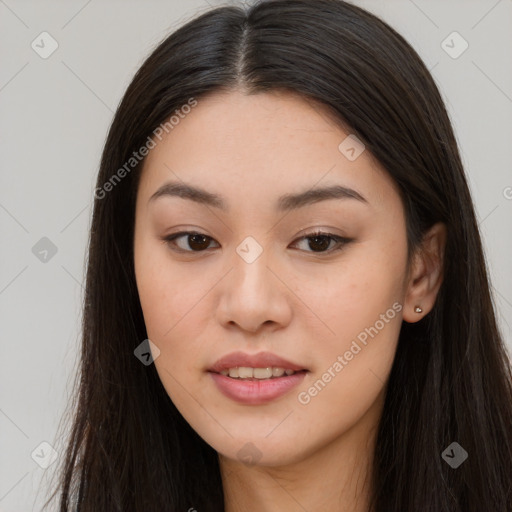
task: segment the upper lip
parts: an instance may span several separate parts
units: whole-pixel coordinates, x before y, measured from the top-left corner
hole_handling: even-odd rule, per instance
[[[208,371],[218,373],[224,370],[237,367],[248,367],[257,368],[278,367],[297,371],[306,370],[303,366],[298,365],[269,352],[262,352],[255,354],[248,354],[243,352],[237,351],[228,354],[222,357],[211,366]]]

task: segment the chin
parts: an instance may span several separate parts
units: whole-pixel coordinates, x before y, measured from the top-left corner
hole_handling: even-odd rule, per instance
[[[254,466],[276,467],[289,465],[298,462],[303,456],[302,450],[297,451],[297,444],[293,442],[288,438],[288,445],[283,444],[284,440],[276,438],[272,442],[270,439],[260,438],[249,439],[246,437],[242,439],[231,440],[228,446],[224,445],[212,445],[219,455],[237,463],[241,463],[249,467]]]

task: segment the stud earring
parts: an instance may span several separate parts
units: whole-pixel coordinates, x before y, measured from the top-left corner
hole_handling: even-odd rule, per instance
[[[423,310],[422,309],[420,306],[416,306],[414,310],[417,313],[422,313]]]

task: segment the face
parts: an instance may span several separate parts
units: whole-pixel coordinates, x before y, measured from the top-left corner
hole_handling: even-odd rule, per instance
[[[134,246],[136,280],[148,336],[160,352],[154,361],[159,377],[173,403],[195,431],[223,457],[272,466],[298,461],[340,439],[370,415],[379,416],[384,388],[393,362],[401,321],[406,279],[407,247],[404,213],[397,188],[367,150],[361,150],[320,106],[289,93],[268,93],[246,96],[241,91],[210,95],[202,100],[151,150],[145,161],[137,196]],[[210,371],[221,358],[237,351],[249,356],[270,353],[287,361],[230,359],[226,365],[262,368],[253,379],[239,380]],[[210,202],[172,193],[172,183],[206,190]],[[332,186],[339,191],[307,196],[295,200],[290,197]],[[287,365],[304,371],[278,377]]]

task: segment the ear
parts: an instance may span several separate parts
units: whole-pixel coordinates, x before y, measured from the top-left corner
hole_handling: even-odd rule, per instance
[[[437,223],[429,229],[429,230],[424,236],[421,244],[414,255],[406,283],[406,292],[404,302],[404,309],[403,318],[406,322],[413,323],[420,320],[431,311],[435,303],[436,297],[443,280],[443,260],[446,241],[446,226],[442,223]],[[422,311],[418,312],[415,311],[416,307],[420,307]]]

